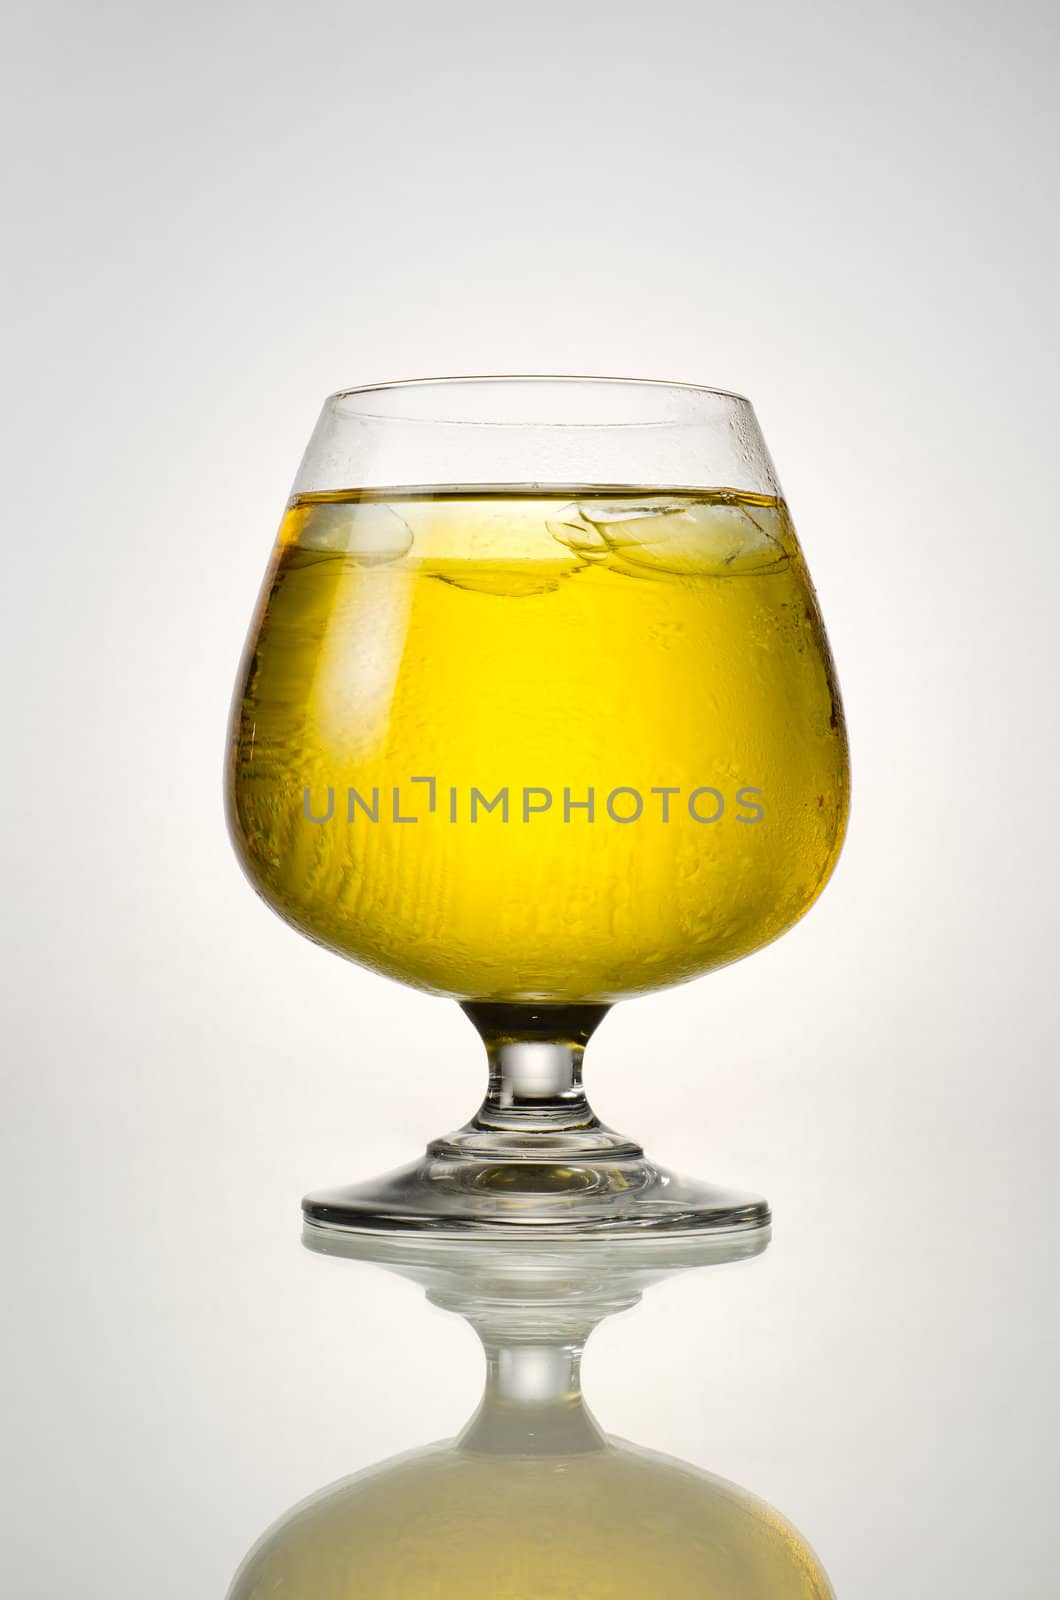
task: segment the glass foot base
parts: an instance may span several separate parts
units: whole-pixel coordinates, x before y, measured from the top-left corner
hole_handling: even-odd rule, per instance
[[[654,1165],[639,1146],[601,1123],[586,1100],[580,1076],[584,1046],[608,1009],[603,1005],[529,1006],[467,1001],[463,1006],[486,1045],[491,1074],[486,1099],[473,1120],[451,1136],[431,1142],[423,1159],[370,1182],[307,1196],[302,1207],[308,1228],[341,1232],[501,1237],[641,1237],[655,1233],[696,1235],[764,1229],[770,1222],[770,1210],[763,1199],[686,1179]]]
[[[530,1135],[522,1139],[472,1129],[433,1143],[423,1159],[367,1183],[308,1195],[302,1203],[307,1226],[324,1230],[372,1232],[418,1232],[455,1235],[561,1237],[642,1237],[649,1233],[686,1234],[756,1230],[769,1226],[768,1204],[759,1197],[690,1180],[654,1165],[639,1148],[603,1129],[594,1130],[594,1147],[586,1148],[586,1138],[570,1135],[567,1148],[552,1136],[543,1148]]]

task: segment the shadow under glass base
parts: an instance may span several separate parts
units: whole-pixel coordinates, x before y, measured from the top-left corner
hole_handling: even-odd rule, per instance
[[[480,1112],[460,1131],[432,1142],[421,1160],[370,1181],[306,1196],[302,1206],[307,1226],[325,1231],[410,1232],[489,1237],[643,1237],[652,1233],[690,1234],[761,1229],[770,1223],[769,1205],[758,1197],[683,1178],[653,1164],[639,1146],[601,1124],[590,1108],[580,1081],[584,1045],[606,1013],[607,1006],[519,1006],[467,1002],[463,1007],[485,1042],[490,1064],[490,1088]]]

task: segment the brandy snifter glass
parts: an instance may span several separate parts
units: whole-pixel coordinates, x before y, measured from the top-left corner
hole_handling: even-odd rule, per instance
[[[253,886],[296,930],[348,959],[461,1005],[485,1042],[491,1072],[486,1100],[473,1120],[398,1173],[307,1199],[307,1220],[331,1228],[584,1233],[762,1227],[769,1215],[763,1200],[674,1177],[593,1116],[581,1084],[582,1050],[614,1002],[689,980],[750,954],[788,930],[820,894],[840,851],[848,807],[848,757],[841,706],[820,613],[799,544],[750,403],[736,394],[684,385],[612,379],[523,377],[411,381],[346,391],[328,398],[293,487],[251,629],[234,708],[227,793],[232,839]]]

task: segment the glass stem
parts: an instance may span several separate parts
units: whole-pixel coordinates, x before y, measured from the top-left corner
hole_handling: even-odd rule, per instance
[[[479,1408],[459,1437],[460,1448],[481,1453],[551,1455],[579,1453],[604,1448],[605,1438],[584,1403],[580,1385],[580,1363],[584,1338],[558,1343],[499,1342],[480,1328],[487,1359],[487,1385]]]
[[[487,1050],[490,1077],[486,1099],[471,1124],[475,1129],[542,1133],[593,1129],[599,1126],[582,1086],[582,1062],[586,1043],[609,1009],[606,1005],[546,1006],[469,1002],[461,1006],[480,1034]]]

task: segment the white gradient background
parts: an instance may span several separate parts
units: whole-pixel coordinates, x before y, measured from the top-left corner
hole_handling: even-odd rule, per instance
[[[734,1478],[778,1505],[814,1542],[843,1600],[1049,1594],[1056,1580],[1055,1149],[1057,406],[1057,11],[1050,4],[622,4],[99,3],[8,7],[3,117],[7,125],[4,678],[8,977],[2,1129],[4,1592],[20,1600],[218,1600],[247,1545],[291,1501],[370,1461],[456,1430],[476,1402],[482,1372],[473,1334],[385,1273],[300,1252],[297,1203],[303,1189],[394,1166],[473,1108],[484,1080],[474,1037],[455,1007],[404,991],[315,949],[267,913],[241,878],[224,833],[220,793],[226,710],[244,632],[285,495],[324,394],[344,384],[450,372],[596,372],[709,382],[751,394],[810,557],[839,665],[854,743],[855,805],[844,859],[820,905],[785,940],[727,973],[620,1009],[592,1047],[590,1087],[600,1113],[675,1166],[767,1192],[778,1219],[764,1260],[670,1283],[596,1334],[585,1364],[588,1399],[606,1427]]]

